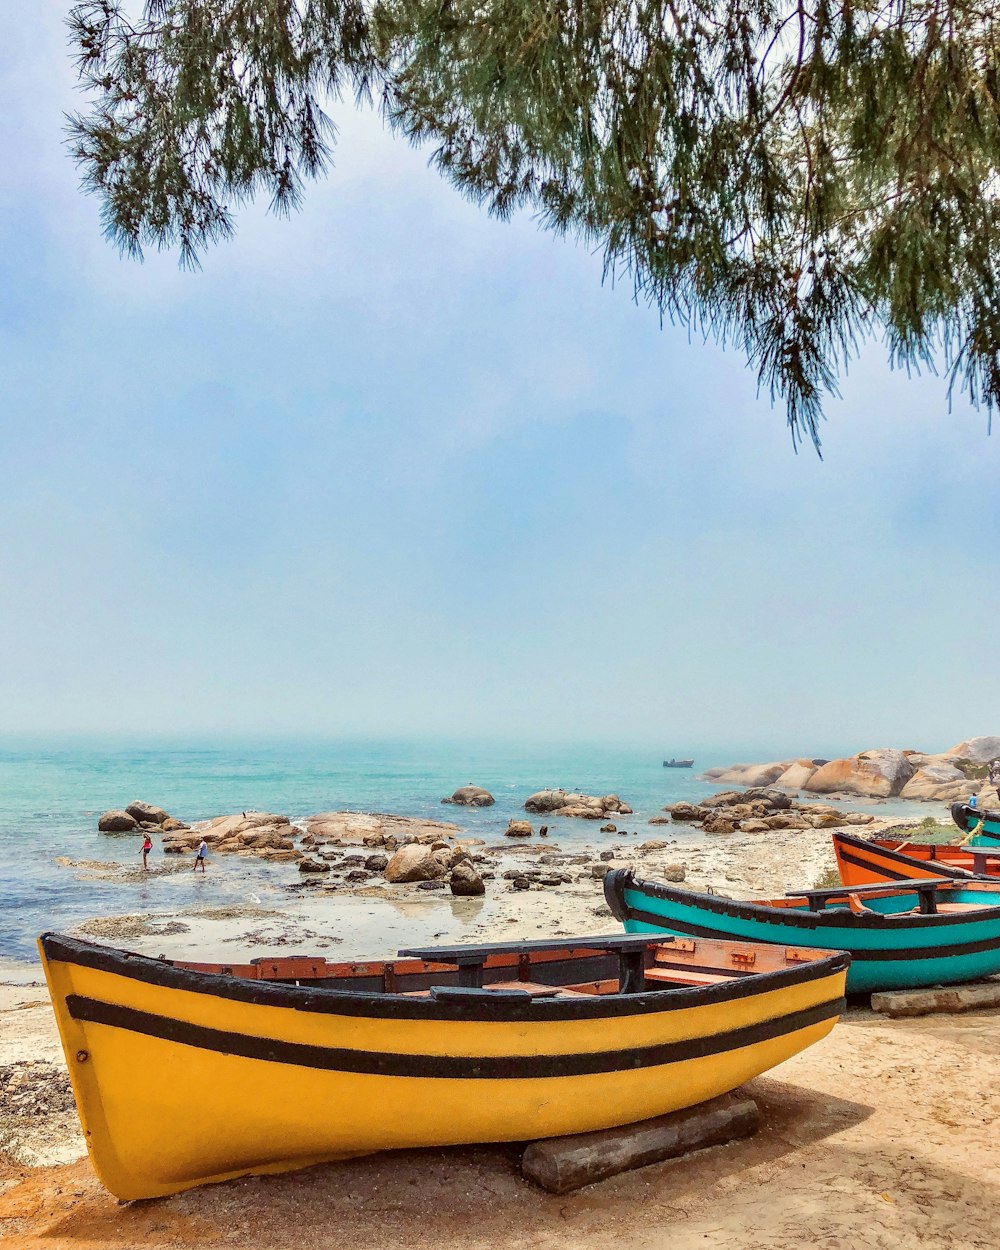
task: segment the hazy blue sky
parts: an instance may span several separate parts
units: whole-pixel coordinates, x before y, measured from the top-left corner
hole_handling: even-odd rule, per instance
[[[761,397],[740,355],[694,343],[600,280],[601,257],[540,232],[528,218],[501,225],[458,198],[416,153],[343,105],[336,168],[290,222],[247,211],[235,241],[209,254],[202,274],[180,272],[173,256],[124,261],[100,238],[97,202],[77,193],[77,173],[61,150],[61,111],[74,103],[59,2],[48,0],[31,23],[12,23],[0,55],[0,465],[0,732],[421,734],[652,743],[674,752],[718,743],[779,751],[827,751],[890,744],[943,748],[966,734],[997,731],[1000,437],[987,438],[985,417],[958,401],[950,415],[942,380],[891,375],[878,348],[854,368],[824,430],[825,462],[792,453],[782,414]]]

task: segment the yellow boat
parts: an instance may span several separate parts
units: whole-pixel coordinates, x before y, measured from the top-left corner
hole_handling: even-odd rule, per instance
[[[278,1172],[349,1156],[398,1148],[537,1139],[631,1123],[708,1100],[771,1068],[828,1034],[841,1012],[849,957],[842,953],[646,934],[403,951],[399,960],[340,965],[313,958],[262,958],[243,965],[182,964],[47,933],[38,942],[88,1149],[101,1182],[120,1199],[149,1198],[250,1173]]]

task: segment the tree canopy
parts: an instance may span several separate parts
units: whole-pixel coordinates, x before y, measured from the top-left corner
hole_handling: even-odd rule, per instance
[[[106,234],[132,254],[149,245],[177,247],[185,264],[234,230],[234,209],[261,193],[284,212],[300,203],[305,180],[323,173],[336,135],[328,112],[344,95],[374,101],[393,130],[432,147],[434,163],[456,187],[500,216],[528,208],[546,225],[603,247],[606,273],[630,275],[637,295],[677,322],[742,347],[771,395],[784,401],[793,441],[818,440],[822,402],[863,340],[880,335],[894,365],[942,367],[971,400],[991,413],[1000,398],[1000,289],[997,269],[1000,145],[1000,15],[988,0],[144,0],[83,0],[69,17],[88,109],[70,119],[72,149],[88,187],[100,194]]]

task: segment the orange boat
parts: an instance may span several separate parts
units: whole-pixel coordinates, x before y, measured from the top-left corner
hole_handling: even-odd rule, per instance
[[[848,887],[928,878],[980,876],[995,880],[1000,877],[1000,847],[943,845],[908,842],[901,839],[877,838],[867,840],[836,831],[832,836],[841,882]]]

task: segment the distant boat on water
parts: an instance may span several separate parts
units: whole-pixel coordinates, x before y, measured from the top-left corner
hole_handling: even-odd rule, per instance
[[[693,766],[694,759],[676,759],[663,760],[663,767],[668,768],[689,768]]]

